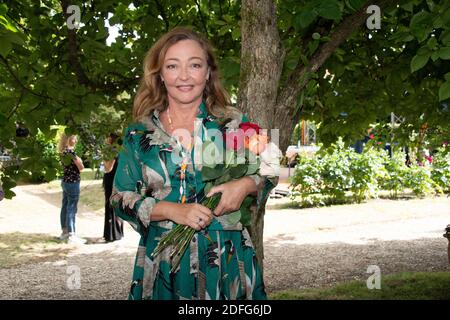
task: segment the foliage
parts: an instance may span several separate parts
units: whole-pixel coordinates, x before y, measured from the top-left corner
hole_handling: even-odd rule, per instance
[[[385,163],[385,169],[389,173],[383,178],[378,180],[378,183],[381,189],[389,190],[392,197],[397,198],[399,193],[403,192],[406,186],[406,182],[407,172],[409,169],[405,162],[405,154],[399,151],[393,153],[392,157],[389,158]]]
[[[388,172],[385,167],[385,162],[387,161],[388,157],[385,150],[370,148],[361,154],[357,154],[356,152],[351,152],[350,169],[353,179],[350,189],[355,200],[359,202],[372,197],[376,197],[380,188],[378,181],[385,179],[388,175]]]
[[[433,169],[431,173],[431,176],[436,186],[440,187],[442,192],[446,193],[450,193],[450,149],[449,145],[445,145],[439,148],[438,147],[437,152],[433,155],[432,165]]]
[[[433,193],[435,192],[434,183],[431,177],[431,167],[427,165],[411,165],[409,169],[406,171],[405,180],[405,187],[409,188],[413,191],[416,196],[422,196]]]
[[[16,123],[22,123],[29,131],[32,140],[40,130],[48,138],[51,134],[50,127],[56,124],[66,126],[68,134],[75,133],[79,135],[82,148],[80,155],[88,166],[97,166],[103,155],[105,137],[112,131],[120,131],[131,119],[132,100],[142,72],[142,62],[145,53],[161,34],[178,25],[188,25],[210,37],[217,50],[224,83],[231,93],[235,93],[239,75],[239,51],[240,29],[238,24],[240,7],[238,2],[174,1],[161,1],[138,4],[130,0],[121,1],[109,0],[99,2],[89,1],[71,1],[70,5],[78,5],[81,10],[81,24],[79,29],[70,30],[66,22],[69,16],[64,9],[66,1],[46,0],[39,1],[21,0],[0,4],[0,36],[2,43],[0,50],[0,63],[1,79],[0,94],[2,101],[0,108],[0,144],[9,150],[15,157],[30,159],[21,163],[17,173],[36,171],[35,176],[41,176],[40,169],[34,165],[40,162],[40,153],[32,153],[32,149],[21,150],[15,132]],[[106,26],[107,22],[118,29],[118,35],[112,40],[110,30]],[[58,164],[44,174],[49,178],[56,177]],[[10,172],[4,171],[3,175],[12,179]]]
[[[300,197],[303,205],[320,205],[353,201],[360,202],[368,198],[377,197],[380,190],[390,191],[391,196],[395,197],[406,189],[410,189],[415,195],[420,196],[444,191],[448,193],[448,183],[445,184],[450,168],[450,162],[448,162],[448,153],[443,153],[435,165],[412,165],[408,167],[405,163],[405,155],[401,152],[394,152],[393,156],[389,157],[386,151],[380,148],[366,147],[362,154],[356,153],[353,149],[345,147],[341,140],[331,147],[313,157],[300,157],[290,182],[293,189],[292,198]]]
[[[341,137],[348,145],[361,138],[372,123],[388,123],[391,112],[405,120],[399,127],[393,128],[394,140],[406,146],[412,133],[419,133],[423,125],[427,124],[427,130],[422,134],[429,136],[433,143],[432,148],[438,146],[449,137],[450,127],[450,113],[448,108],[450,89],[450,75],[448,65],[450,45],[450,3],[446,1],[400,1],[400,6],[392,6],[383,12],[380,30],[359,29],[343,44],[334,53],[326,62],[316,78],[312,78],[305,89],[301,116],[319,123],[317,134],[322,143],[329,145]],[[423,139],[415,141],[420,145]]]

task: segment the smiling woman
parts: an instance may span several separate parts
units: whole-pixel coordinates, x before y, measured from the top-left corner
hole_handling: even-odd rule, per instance
[[[219,204],[212,210],[201,204],[206,195],[205,188],[206,182],[202,179],[201,162],[202,143],[215,132],[229,128],[237,129],[241,123],[248,121],[242,113],[230,106],[228,95],[221,86],[217,65],[209,42],[196,33],[186,28],[176,28],[166,34],[152,46],[144,61],[144,75],[134,102],[134,114],[136,122],[127,129],[123,140],[124,151],[120,154],[111,202],[117,215],[130,223],[141,236],[129,299],[265,299],[266,295],[261,272],[248,231],[239,221],[226,224],[222,216],[238,209],[247,196],[257,196],[258,203],[264,203],[277,180],[261,176],[257,173],[219,185],[221,194]],[[179,240],[187,247],[180,260],[172,257],[170,248],[156,255],[152,255],[162,238],[179,225],[191,227],[195,234],[188,240]],[[175,270],[171,270],[173,260],[181,261]],[[252,201],[256,210],[256,198]]]

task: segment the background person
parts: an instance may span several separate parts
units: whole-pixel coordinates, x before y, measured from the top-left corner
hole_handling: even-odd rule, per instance
[[[122,239],[124,234],[123,229],[123,222],[121,218],[116,215],[109,201],[112,193],[114,177],[117,169],[118,163],[118,158],[116,153],[113,159],[103,161],[104,169],[103,181],[103,185],[105,197],[105,217],[104,226],[103,237],[106,242],[110,242]],[[118,135],[114,134],[110,134],[106,140],[106,144],[112,147],[112,152],[116,152],[113,144],[117,141]]]
[[[77,140],[77,136],[75,135],[67,136],[63,134],[60,141],[59,146],[60,157],[64,168],[64,172],[61,184],[63,192],[61,212],[60,213],[60,220],[62,231],[62,233],[59,237],[60,240],[66,240],[70,243],[77,244],[82,244],[87,241],[76,236],[75,220],[80,193],[80,173],[84,168],[83,162],[76,154],[74,150]]]

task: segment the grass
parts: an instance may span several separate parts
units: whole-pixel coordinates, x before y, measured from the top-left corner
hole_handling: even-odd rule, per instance
[[[365,281],[355,281],[339,284],[334,287],[328,288],[283,291],[275,292],[269,295],[269,299],[280,300],[450,300],[450,272],[423,272],[409,273],[400,273],[384,276],[381,278],[381,289],[375,289],[369,290]]]
[[[27,263],[32,263],[44,261],[54,261],[64,259],[70,248],[68,248],[66,244],[60,242],[54,237],[44,234],[32,234],[16,232],[0,234],[0,268],[7,268]]]

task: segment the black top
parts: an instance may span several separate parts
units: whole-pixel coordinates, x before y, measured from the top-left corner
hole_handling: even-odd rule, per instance
[[[64,166],[64,173],[62,181],[64,182],[71,183],[79,182],[80,180],[80,172],[78,168],[75,164],[74,162],[76,155],[75,151],[74,150],[66,149],[63,153],[62,155],[63,159],[66,155],[70,154],[72,158],[72,160],[70,164],[66,166]]]

